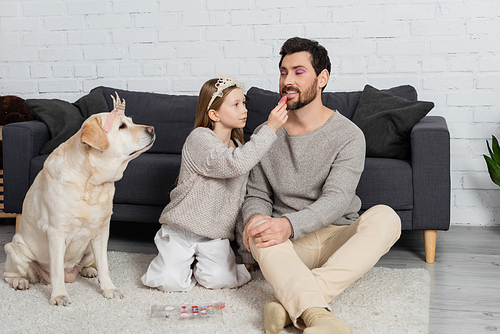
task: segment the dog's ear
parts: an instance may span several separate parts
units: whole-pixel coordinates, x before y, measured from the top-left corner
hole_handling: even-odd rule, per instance
[[[103,151],[109,148],[109,141],[105,132],[102,127],[102,122],[100,117],[96,117],[92,120],[84,123],[82,129],[81,142],[101,151]]]

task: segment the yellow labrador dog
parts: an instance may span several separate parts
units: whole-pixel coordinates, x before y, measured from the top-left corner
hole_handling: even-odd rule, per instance
[[[69,305],[70,299],[65,286],[65,282],[73,282],[78,274],[87,277],[98,277],[102,293],[107,298],[123,297],[122,293],[115,286],[110,279],[107,256],[110,218],[112,213],[112,202],[115,190],[114,182],[121,179],[124,171],[130,161],[149,149],[154,144],[155,136],[154,127],[134,124],[131,119],[124,115],[125,101],[121,101],[117,93],[117,100],[113,97],[115,108],[111,113],[101,113],[90,116],[83,124],[79,131],[50,154],[46,161],[42,170],[36,177],[25,198],[18,232],[14,236],[12,242],[5,245],[7,257],[3,278],[16,289],[24,290],[41,279],[52,285],[50,303],[54,305]]]

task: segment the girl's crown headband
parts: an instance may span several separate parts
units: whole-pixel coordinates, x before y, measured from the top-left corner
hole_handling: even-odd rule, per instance
[[[107,118],[105,123],[103,127],[104,130],[107,134],[109,132],[112,126],[114,119],[117,115],[124,115],[125,107],[125,99],[121,100],[117,92],[115,92],[116,96],[116,100],[112,94],[111,97],[113,101],[114,109],[112,110]]]
[[[211,99],[207,107],[207,111],[210,110],[210,107],[214,101],[216,97],[223,97],[223,91],[227,88],[233,86],[235,86],[239,88],[244,89],[244,85],[233,77],[222,75],[217,81],[215,85],[217,89],[212,95]]]

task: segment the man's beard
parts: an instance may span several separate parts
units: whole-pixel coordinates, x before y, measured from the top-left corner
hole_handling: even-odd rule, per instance
[[[289,101],[287,105],[287,109],[290,110],[296,110],[301,108],[307,105],[313,101],[316,97],[318,93],[316,88],[318,79],[316,78],[315,78],[313,83],[305,90],[303,94],[299,92],[299,97],[298,101],[294,102]],[[287,89],[286,87],[282,89],[282,93],[284,94]]]

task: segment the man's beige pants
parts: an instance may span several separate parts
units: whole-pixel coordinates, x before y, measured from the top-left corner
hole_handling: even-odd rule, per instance
[[[356,280],[374,266],[399,238],[401,231],[401,222],[399,217],[391,207],[383,205],[378,205],[371,208],[361,215],[353,224],[344,226],[331,225],[292,241],[288,240],[278,245],[259,249],[250,237],[250,245],[253,256],[259,264],[265,278],[275,292],[276,297],[287,311],[295,326],[299,328],[305,328],[300,316],[305,310],[311,307],[324,307],[331,311],[328,303]]]

